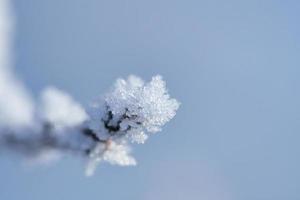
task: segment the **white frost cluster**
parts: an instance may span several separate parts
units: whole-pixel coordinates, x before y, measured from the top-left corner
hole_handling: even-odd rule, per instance
[[[49,87],[43,91],[41,99],[41,112],[42,117],[46,122],[51,123],[54,127],[58,129],[62,129],[68,127],[72,127],[80,125],[89,118],[85,111],[81,106],[81,105],[73,100],[72,97],[64,92],[53,87]]]
[[[108,140],[105,144],[101,143],[95,146],[95,147],[92,152],[91,152],[89,161],[87,165],[86,171],[86,175],[89,176],[93,175],[95,170],[97,166],[101,161],[105,161],[113,165],[128,166],[136,165],[136,161],[130,154],[131,150],[130,148],[124,141],[120,143],[115,142],[111,140]]]
[[[179,102],[177,100],[170,98],[166,88],[166,85],[161,76],[155,76],[149,83],[145,83],[142,79],[132,75],[126,80],[122,79],[118,79],[114,87],[111,92],[105,95],[104,104],[98,113],[110,111],[113,116],[109,123],[110,126],[120,127],[119,132],[122,136],[126,131],[126,137],[130,139],[132,142],[143,143],[148,137],[147,132],[152,133],[160,131],[163,125],[174,117],[179,106]],[[103,121],[103,115],[97,115],[93,120],[93,125]],[[98,126],[98,131],[100,135],[104,132],[101,126]]]
[[[90,112],[90,116],[91,118],[88,123],[89,126],[99,138],[106,141],[104,144],[100,143],[94,147],[90,155],[90,160],[86,172],[87,175],[92,175],[98,163],[102,161],[108,162],[112,164],[117,164],[123,166],[136,164],[135,159],[130,154],[130,148],[128,147],[127,140],[138,143],[144,143],[150,135],[147,133],[154,133],[160,131],[162,126],[174,117],[179,106],[179,102],[177,100],[170,98],[166,88],[166,85],[161,76],[154,76],[150,82],[146,83],[138,77],[132,75],[126,80],[122,79],[118,79],[113,87],[102,99],[102,101],[97,102]]]

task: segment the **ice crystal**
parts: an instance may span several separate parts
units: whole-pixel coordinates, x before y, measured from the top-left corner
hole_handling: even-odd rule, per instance
[[[111,164],[115,165],[125,166],[136,165],[136,161],[130,154],[131,150],[129,146],[125,143],[127,142],[121,141],[120,143],[112,141],[113,140],[109,140],[106,142],[97,144],[91,152],[89,158],[90,156],[89,161],[86,168],[86,175],[89,176],[93,175],[94,172],[97,166],[101,161],[105,161]]]
[[[57,89],[53,87],[48,87],[50,88],[45,89],[42,95],[41,102],[42,100],[41,111],[42,119],[49,123],[50,123],[56,128],[61,129],[65,127],[70,127],[82,124],[88,117],[84,109],[76,102],[72,98],[72,97],[62,91]]]
[[[105,131],[101,127],[101,121],[104,121],[104,127],[115,136],[126,135],[132,142],[143,143],[148,137],[146,133],[154,133],[160,131],[162,126],[167,122],[174,117],[179,106],[179,104],[177,100],[170,98],[166,88],[166,85],[161,76],[156,76],[148,83],[144,83],[144,81],[135,76],[129,76],[127,80],[122,79],[118,79],[115,84],[113,89],[105,95],[103,105],[99,109],[99,113],[107,113],[103,118],[103,114],[95,117],[92,123],[97,125],[96,132],[103,135]]]

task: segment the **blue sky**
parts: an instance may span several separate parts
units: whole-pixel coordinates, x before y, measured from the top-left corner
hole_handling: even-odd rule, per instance
[[[188,1],[94,0],[86,1],[78,0],[18,1],[14,0],[14,8],[17,21],[15,41],[15,70],[36,97],[46,85],[54,85],[72,94],[78,101],[87,106],[93,99],[107,90],[116,78],[135,74],[147,79],[156,74],[162,74],[167,82],[170,94],[180,100],[182,104],[175,119],[165,126],[162,133],[155,135],[144,145],[135,146],[134,153],[139,163],[137,167],[123,168],[103,164],[92,178],[86,178],[83,173],[83,164],[75,158],[68,158],[52,166],[28,168],[23,166],[18,158],[2,155],[0,177],[0,199],[46,200],[61,199],[129,199],[133,200],[164,199],[247,200],[286,199],[293,200],[300,199],[300,145],[300,92],[300,56],[299,1],[234,1],[206,0]]]

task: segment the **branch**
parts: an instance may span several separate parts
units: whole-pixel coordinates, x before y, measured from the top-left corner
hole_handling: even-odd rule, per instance
[[[131,75],[127,80],[118,79],[113,89],[103,96],[101,100],[95,103],[88,113],[76,102],[67,94],[55,88],[49,88],[44,91],[40,99],[40,105],[36,106],[37,112],[37,116],[31,126],[9,127],[0,128],[7,133],[0,134],[0,143],[2,148],[16,152],[28,158],[43,160],[44,158],[48,159],[48,154],[54,152],[61,156],[68,154],[80,155],[88,158],[87,175],[92,175],[97,165],[100,161],[104,161],[122,166],[135,165],[137,161],[130,155],[130,151],[129,143],[133,142],[140,143],[144,143],[147,139],[150,133],[158,132],[165,123],[174,117],[179,104],[175,99],[170,99],[165,87],[165,83],[160,76],[153,77],[149,83],[144,83],[141,79]]]

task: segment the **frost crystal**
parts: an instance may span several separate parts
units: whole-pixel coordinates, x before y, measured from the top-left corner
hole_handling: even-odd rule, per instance
[[[129,76],[127,80],[122,79],[118,79],[110,92],[105,95],[102,101],[98,102],[96,106],[93,107],[90,113],[91,119],[89,122],[90,132],[89,131],[90,136],[104,142],[101,142],[92,149],[90,154],[90,160],[86,172],[87,175],[92,175],[99,161],[106,161],[112,164],[117,164],[123,166],[136,164],[134,158],[129,155],[130,150],[127,144],[127,140],[138,143],[144,143],[150,135],[146,133],[154,133],[160,131],[162,126],[167,122],[174,117],[179,106],[179,104],[176,99],[171,99],[166,89],[166,85],[161,76],[156,76],[148,83],[135,76]]]
[[[123,141],[120,142],[122,143],[118,143],[111,140],[108,140],[105,144],[101,143],[97,144],[94,148],[90,154],[90,159],[87,166],[86,171],[86,175],[89,176],[93,175],[94,172],[97,166],[102,160],[114,165],[114,164],[122,166],[125,166],[136,165],[136,161],[135,160],[130,154],[131,148]]]
[[[108,129],[109,135],[118,137],[124,135],[133,142],[144,143],[148,137],[145,132],[154,133],[160,131],[162,126],[167,122],[174,117],[179,106],[178,100],[171,99],[167,91],[165,82],[163,81],[161,76],[155,76],[149,83],[145,83],[139,78],[135,76],[129,76],[128,80],[118,79],[114,87],[111,92],[105,95],[104,100],[104,106],[99,108],[99,113],[104,111],[105,116],[101,115],[93,119],[94,123],[98,124],[96,131],[100,135],[104,133],[103,128],[101,128],[101,121],[104,122],[104,128]]]
[[[42,93],[42,97],[41,99],[42,103],[41,114],[43,119],[47,122],[52,124],[55,128],[60,129],[66,127],[70,127],[79,125],[89,118],[88,117],[84,109],[67,94],[53,87],[49,87]]]

